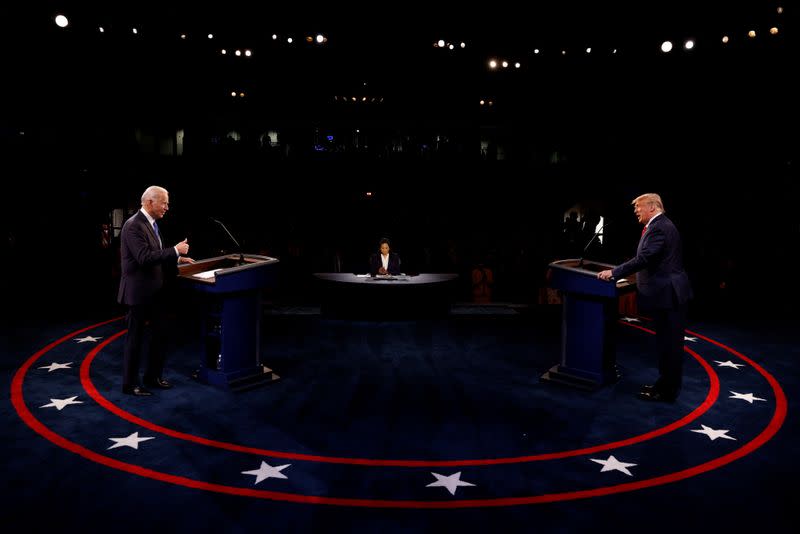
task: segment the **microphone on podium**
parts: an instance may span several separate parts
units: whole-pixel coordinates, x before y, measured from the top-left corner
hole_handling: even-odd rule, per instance
[[[243,265],[245,262],[242,249],[240,244],[223,223],[219,220],[212,217],[209,217],[210,220],[220,225],[236,246],[239,253],[239,264]]]
[[[582,267],[584,262],[584,258],[589,248],[596,238],[601,235],[605,227],[609,225],[610,221],[605,223],[600,227],[589,241],[583,250],[583,251],[579,260],[578,267]]]

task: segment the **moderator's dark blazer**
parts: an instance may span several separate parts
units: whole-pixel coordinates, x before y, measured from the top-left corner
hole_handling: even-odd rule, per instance
[[[153,228],[143,213],[139,210],[124,223],[121,233],[121,278],[118,296],[118,301],[122,304],[131,306],[149,303],[164,284],[165,274],[174,274],[177,262],[177,255],[174,247],[162,248]]]
[[[640,305],[645,309],[664,309],[671,308],[676,304],[683,304],[692,298],[692,289],[687,275],[683,267],[681,238],[676,227],[665,215],[661,214],[650,221],[650,225],[639,241],[635,257],[613,269],[613,275],[617,280],[637,271],[636,281]]]
[[[390,252],[389,255],[388,266],[387,270],[389,274],[396,275],[401,273],[400,266],[401,262],[399,256],[395,253]],[[370,275],[377,275],[379,270],[382,266],[381,256],[378,252],[370,256]]]

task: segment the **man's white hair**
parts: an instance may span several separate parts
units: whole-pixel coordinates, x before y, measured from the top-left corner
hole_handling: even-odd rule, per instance
[[[162,187],[153,185],[147,188],[142,195],[141,199],[141,203],[143,206],[149,200],[157,200],[167,195],[168,195],[168,191]]]

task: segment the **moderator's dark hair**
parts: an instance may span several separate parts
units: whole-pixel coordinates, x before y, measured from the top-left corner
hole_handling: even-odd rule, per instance
[[[384,237],[385,238],[381,238],[379,242],[379,247],[383,244],[385,243],[391,247],[391,244],[389,239]]]

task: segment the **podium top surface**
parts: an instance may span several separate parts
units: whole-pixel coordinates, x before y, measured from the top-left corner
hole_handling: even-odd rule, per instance
[[[274,264],[280,261],[276,258],[251,254],[231,254],[199,260],[192,264],[183,264],[179,266],[179,277],[195,282],[207,284],[215,284],[218,279],[239,273],[260,269],[268,265]]]
[[[573,259],[556,260],[548,265],[557,272],[561,272],[578,278],[585,277],[589,278],[601,285],[611,286],[615,286],[617,290],[622,290],[635,287],[635,281],[624,278],[617,280],[612,284],[612,282],[607,282],[597,279],[597,274],[603,270],[612,269],[617,266],[610,264],[589,260]]]

